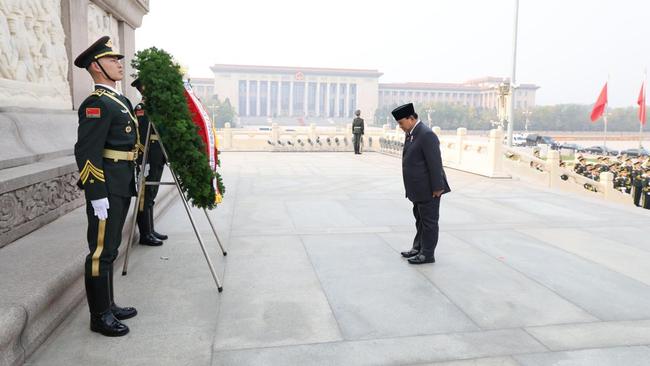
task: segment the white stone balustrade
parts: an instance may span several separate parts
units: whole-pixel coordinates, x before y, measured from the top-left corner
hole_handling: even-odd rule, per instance
[[[576,173],[569,167],[560,167],[560,152],[555,150],[548,150],[544,159],[533,155],[524,148],[513,148],[503,147],[504,151],[502,162],[506,171],[514,177],[527,181],[537,183],[551,188],[585,195],[598,196],[608,201],[626,204],[632,204],[631,196],[613,188],[613,174],[609,172],[601,173],[598,181],[586,177]]]
[[[233,129],[228,122],[224,128],[217,131],[221,151],[294,151],[298,152],[311,151],[353,151],[353,142],[350,124],[343,128],[308,126],[289,127],[272,124],[270,129],[263,130],[255,129]],[[448,167],[478,174],[489,177],[509,177],[502,169],[503,163],[503,152],[502,147],[503,131],[499,130],[490,131],[489,138],[481,137],[467,138],[467,129],[461,127],[456,131],[456,135],[444,135],[438,126],[433,128],[440,140],[440,146],[444,165]],[[374,151],[396,156],[401,156],[404,138],[404,134],[398,127],[391,129],[389,125],[385,125],[381,128],[373,127],[366,127],[364,137],[364,151]]]

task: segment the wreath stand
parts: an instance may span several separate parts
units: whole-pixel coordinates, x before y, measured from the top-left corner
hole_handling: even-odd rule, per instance
[[[133,240],[139,207],[143,203],[145,190],[145,186],[150,185],[175,185],[183,203],[184,207],[211,273],[219,292],[223,292],[223,287],[219,278],[215,271],[214,266],[207,252],[203,239],[202,239],[191,211],[190,206],[184,194],[180,185],[176,174],[171,167],[169,158],[163,144],[162,140],[158,140],[162,151],[166,161],[166,164],[172,174],[173,182],[145,182],[144,169],[148,161],[148,155],[152,130],[159,136],[158,131],[154,123],[150,121],[147,130],[142,162],[138,175],[138,191],[137,198],[132,219],[132,225],[127,244],[122,273],[123,277],[127,275],[130,248],[133,244]],[[223,246],[212,221],[205,207],[203,210],[223,255],[226,257],[227,253]]]

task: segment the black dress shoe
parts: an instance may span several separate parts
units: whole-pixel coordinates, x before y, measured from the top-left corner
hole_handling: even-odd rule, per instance
[[[163,241],[168,239],[168,235],[157,233],[159,232],[153,231],[152,232],[153,236],[154,236],[158,239]]]
[[[137,314],[137,310],[133,307],[120,307],[112,303],[111,307],[111,311],[115,317],[115,318],[119,320],[123,320],[135,317]]]
[[[98,314],[91,314],[91,320],[90,327],[91,331],[100,333],[100,334],[111,337],[117,337],[126,335],[129,331],[129,327],[117,320],[110,309],[102,313]]]
[[[409,264],[420,264],[431,263],[435,263],[435,259],[434,256],[428,257],[422,254],[418,254],[408,259]]]
[[[401,252],[401,255],[406,258],[410,258],[419,254],[419,250],[413,249],[412,249],[408,251]]]
[[[164,243],[153,235],[154,234],[148,233],[150,234],[142,235],[140,237],[139,244],[150,246],[160,246]]]

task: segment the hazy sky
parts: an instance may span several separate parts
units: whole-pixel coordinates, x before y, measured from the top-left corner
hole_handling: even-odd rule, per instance
[[[377,69],[384,73],[379,82],[458,82],[482,76],[509,76],[511,68],[514,0],[403,0],[399,1],[315,0],[242,0],[220,1],[198,0],[151,0],[149,13],[136,33],[136,49],[154,46],[167,50],[186,66],[193,77],[211,77],[210,66],[216,63],[290,66],[359,68]],[[635,106],[645,67],[650,64],[650,0],[520,0],[517,82],[539,84],[537,104],[576,103],[593,103],[609,74],[609,97],[611,106]]]

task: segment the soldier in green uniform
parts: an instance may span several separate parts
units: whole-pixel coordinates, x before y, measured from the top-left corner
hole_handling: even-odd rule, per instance
[[[361,142],[362,137],[364,133],[364,120],[360,117],[361,111],[356,109],[355,113],[356,117],[353,121],[352,128],[354,139],[354,148],[355,154],[361,154],[360,150]]]
[[[641,207],[645,208],[646,209],[650,209],[650,168],[646,168],[643,175],[642,176],[643,181],[642,192]]]
[[[643,194],[644,180],[645,180],[644,176],[644,172],[641,168],[641,163],[637,161],[632,166],[631,181],[632,179],[632,193],[634,205],[641,206],[641,199]]]
[[[88,222],[87,239],[90,253],[86,256],[85,271],[85,285],[90,314],[90,330],[109,336],[124,336],[130,329],[120,321],[136,316],[136,308],[116,306],[113,297],[113,262],[117,258],[123,227],[129,208],[131,197],[135,195],[135,161],[138,154],[139,140],[136,120],[129,100],[116,90],[116,82],[124,78],[124,70],[120,60],[123,56],[113,51],[110,38],[104,35],[75,59],[74,65],[89,72],[95,83],[95,90],[84,101],[78,109],[79,123],[77,141],[74,148],[75,157],[80,173],[80,186],[84,189],[86,201],[86,213]]]
[[[139,243],[144,245],[155,246],[159,246],[163,244],[162,240],[166,240],[169,236],[158,233],[154,230],[153,210],[155,202],[155,198],[158,192],[159,185],[150,185],[145,187],[143,201],[139,204],[137,220],[140,236]],[[159,141],[159,137],[152,128],[151,133],[147,159],[147,163],[145,169],[146,182],[160,182],[166,161],[161,147]],[[135,114],[139,124],[140,136],[145,139],[149,125],[149,120],[145,108],[144,98],[135,108]],[[143,86],[139,78],[130,83],[134,87],[142,94],[143,92]]]

